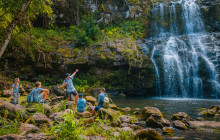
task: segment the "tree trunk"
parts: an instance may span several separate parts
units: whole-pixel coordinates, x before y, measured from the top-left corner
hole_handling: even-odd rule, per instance
[[[27,8],[29,5],[31,1],[32,0],[26,0],[24,4],[23,4],[21,9],[18,14],[12,22],[6,35],[6,37],[2,46],[1,47],[0,54],[0,58],[1,58],[4,52],[5,51],[8,44],[11,38],[13,31],[15,27],[18,23],[20,20],[21,16],[25,9],[27,9]]]

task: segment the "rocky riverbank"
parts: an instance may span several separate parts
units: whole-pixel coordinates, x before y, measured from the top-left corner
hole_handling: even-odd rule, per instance
[[[215,105],[207,109],[200,109],[201,118],[193,119],[190,116],[183,112],[178,112],[169,117],[171,119],[165,119],[164,116],[158,108],[149,106],[140,109],[140,108],[131,109],[131,107],[121,108],[114,104],[110,104],[108,109],[103,108],[99,110],[96,116],[92,117],[91,115],[91,111],[97,103],[97,98],[95,91],[84,96],[87,101],[87,105],[85,113],[76,113],[76,105],[73,97],[73,101],[66,101],[62,89],[57,88],[60,86],[55,86],[50,89],[51,93],[49,97],[49,103],[45,104],[30,104],[26,103],[26,97],[24,93],[30,92],[23,89],[22,91],[19,105],[14,105],[9,102],[10,98],[5,94],[9,92],[4,91],[0,100],[1,117],[0,118],[0,135],[2,135],[0,139],[29,139],[33,140],[38,139],[93,139],[91,140],[100,139],[148,139],[152,140],[173,139],[186,139],[193,138],[218,139],[220,132],[220,123],[217,119],[220,115],[220,105]],[[211,121],[206,120],[207,116]]]

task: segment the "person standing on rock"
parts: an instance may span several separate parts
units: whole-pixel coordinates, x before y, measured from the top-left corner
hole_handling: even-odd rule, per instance
[[[77,104],[77,101],[79,97],[78,98],[78,93],[75,88],[72,81],[74,78],[74,77],[79,70],[77,68],[76,70],[72,75],[68,73],[65,74],[65,78],[66,77],[63,82],[62,87],[66,87],[66,93],[67,101],[70,101],[71,97],[71,95],[72,93],[75,97],[75,101]]]
[[[83,94],[79,94],[79,98],[77,102],[77,111],[80,112],[84,112],[85,110],[86,105],[86,101],[87,100],[83,99]]]
[[[49,92],[49,90],[47,89],[42,89],[41,86],[41,82],[37,81],[35,85],[36,85],[36,86],[28,96],[27,99],[28,97],[28,101],[29,103],[34,102],[44,102],[45,104],[45,100],[48,98]]]
[[[12,83],[11,92],[12,93],[11,102],[13,104],[18,104],[19,102],[19,96],[20,98],[19,91],[19,85],[20,79],[19,78],[15,78],[14,81],[13,85]]]
[[[95,107],[92,111],[92,116],[94,116],[97,111],[101,108],[103,107],[104,101],[104,100],[107,95],[105,92],[105,88],[101,88],[99,92],[101,93],[98,95],[98,106]]]

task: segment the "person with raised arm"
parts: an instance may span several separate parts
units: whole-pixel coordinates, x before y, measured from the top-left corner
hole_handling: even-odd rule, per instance
[[[71,97],[71,95],[72,93],[75,97],[75,101],[77,104],[77,101],[79,97],[78,98],[78,93],[75,88],[73,84],[73,81],[72,81],[74,78],[76,74],[79,70],[80,69],[76,69],[76,70],[72,75],[68,73],[65,74],[65,78],[66,77],[63,82],[62,87],[66,87],[66,95],[67,101],[70,101]]]

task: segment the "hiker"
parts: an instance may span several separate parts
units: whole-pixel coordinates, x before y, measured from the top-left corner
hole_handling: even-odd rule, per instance
[[[85,110],[86,105],[86,101],[87,100],[83,99],[83,94],[79,94],[79,98],[77,102],[77,111],[80,112],[84,112]]]
[[[20,98],[19,91],[19,85],[20,79],[19,78],[15,78],[11,88],[11,92],[12,96],[11,97],[11,103],[14,104],[18,104],[19,102],[19,96]]]
[[[49,94],[49,90],[47,89],[42,89],[41,86],[41,82],[37,81],[35,85],[36,85],[36,86],[29,95],[28,94],[27,100],[29,103],[34,102],[36,103],[37,102],[45,103],[46,99],[47,99]]]
[[[67,101],[70,101],[71,97],[71,95],[72,93],[75,97],[75,101],[77,104],[77,101],[79,97],[78,98],[78,93],[75,88],[72,81],[74,78],[74,77],[79,70],[77,68],[76,71],[71,75],[68,73],[65,74],[65,78],[66,77],[63,82],[62,87],[66,87],[66,93]]]
[[[101,108],[104,107],[104,106],[105,99],[107,99],[109,103],[109,99],[105,98],[107,97],[107,94],[105,92],[105,88],[101,88],[100,90],[100,94],[98,96],[98,106],[95,107],[92,111],[92,116],[94,116],[97,111]]]

